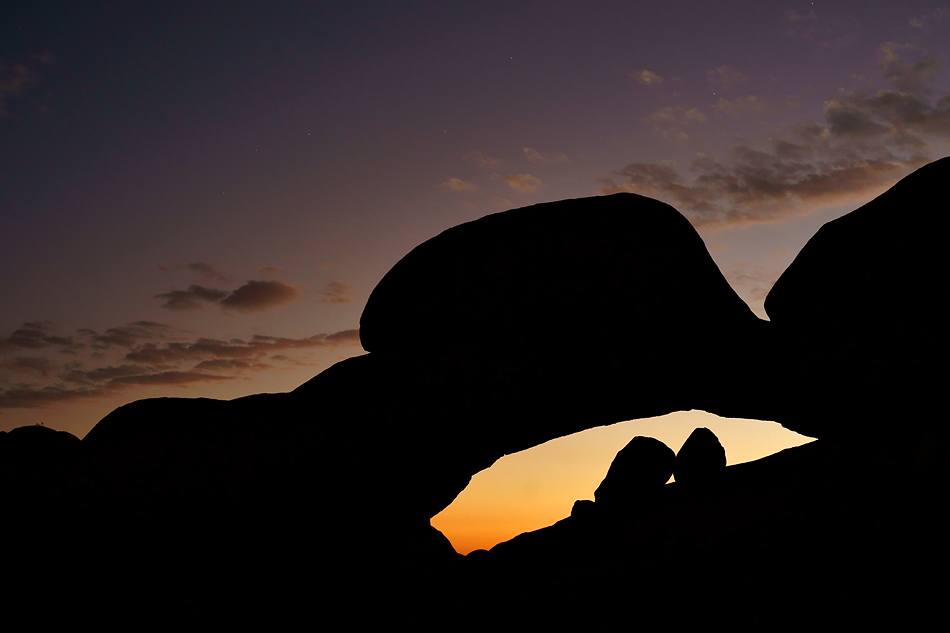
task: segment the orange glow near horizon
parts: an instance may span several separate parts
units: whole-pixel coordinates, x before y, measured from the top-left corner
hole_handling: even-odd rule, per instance
[[[593,499],[593,493],[604,477],[616,453],[635,436],[650,436],[662,441],[676,452],[696,427],[711,428],[725,448],[729,465],[751,461],[790,447],[806,443],[812,439],[787,430],[773,422],[723,418],[701,411],[688,411],[642,420],[628,421],[555,439],[533,448],[501,458],[490,468],[476,474],[452,504],[432,519],[431,524],[445,534],[459,553],[466,554],[476,549],[489,549],[522,533],[543,528],[569,516],[575,499]]]

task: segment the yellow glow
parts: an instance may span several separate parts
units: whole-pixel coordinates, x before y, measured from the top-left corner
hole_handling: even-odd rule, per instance
[[[723,418],[701,411],[689,411],[643,420],[630,421],[593,429],[547,442],[539,446],[500,459],[490,468],[475,475],[469,485],[451,505],[432,519],[431,524],[444,533],[460,553],[466,554],[475,549],[488,549],[521,533],[548,526],[568,516],[576,499],[591,499],[615,455],[633,437],[639,435],[655,437],[677,452],[695,427],[708,427],[718,436],[726,451],[728,464],[751,461],[789,447],[804,444],[811,439],[787,430],[773,422]]]

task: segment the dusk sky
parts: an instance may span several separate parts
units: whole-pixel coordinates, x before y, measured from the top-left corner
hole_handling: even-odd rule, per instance
[[[729,282],[760,318],[767,290],[818,227],[868,201],[923,164],[950,154],[950,7],[934,2],[411,2],[349,2],[6,2],[0,9],[0,431],[37,423],[83,436],[112,409],[137,399],[162,396],[232,398],[257,392],[290,391],[340,359],[362,353],[357,332],[365,300],[382,276],[412,248],[449,227],[496,212],[548,201],[630,191],[667,201],[691,219]],[[721,438],[730,463],[748,461],[809,440],[770,422],[721,419],[696,411],[586,431],[501,460],[482,474],[434,522],[463,554],[568,516],[574,499],[591,498],[615,453],[634,435],[651,435],[677,451],[695,426],[708,426]],[[768,371],[765,353],[749,360],[749,372]],[[698,320],[690,337],[717,337]],[[584,287],[563,301],[584,302]],[[714,358],[696,374],[717,370]]]

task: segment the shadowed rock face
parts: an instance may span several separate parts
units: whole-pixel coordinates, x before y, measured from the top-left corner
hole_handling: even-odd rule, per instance
[[[949,157],[925,165],[867,204],[822,226],[775,283],[765,300],[765,309],[773,323],[795,330],[824,331],[834,335],[875,332],[875,344],[904,344],[908,338],[947,336],[925,326],[940,308],[938,302],[946,296],[947,237],[950,232],[950,214],[946,190],[950,176]]]
[[[943,372],[933,370],[944,363],[948,350],[948,330],[939,323],[947,293],[946,243],[950,222],[945,190],[950,179],[950,158],[941,159],[918,169],[877,198],[854,211],[821,227],[775,284],[764,301],[773,329],[768,357],[785,372],[776,376],[785,384],[768,398],[766,419],[778,420],[786,427],[810,436],[843,438],[899,426],[903,433],[915,433],[933,425],[940,413],[935,395],[943,390]]]
[[[681,336],[700,323],[704,328],[739,327],[757,319],[726,282],[695,230],[679,212],[665,203],[633,194],[616,195],[552,202],[495,214],[449,229],[412,250],[384,276],[369,297],[359,325],[363,348],[374,353],[489,344],[495,346],[553,346],[568,338],[582,337],[588,345],[620,347],[649,343],[652,336]]]

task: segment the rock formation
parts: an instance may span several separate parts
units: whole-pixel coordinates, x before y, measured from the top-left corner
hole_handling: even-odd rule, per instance
[[[446,605],[461,606],[468,578],[450,544],[427,523],[481,471],[502,456],[591,427],[697,408],[725,416],[772,420],[823,441],[757,465],[724,468],[712,442],[693,459],[692,436],[672,465],[682,481],[663,487],[656,523],[629,516],[605,524],[595,506],[620,498],[612,481],[646,464],[639,459],[607,475],[595,503],[579,503],[573,516],[535,535],[523,535],[480,557],[479,573],[505,573],[515,596],[542,596],[550,608],[567,605],[564,587],[588,593],[593,602],[626,605],[631,596],[695,598],[708,588],[725,600],[732,585],[777,609],[784,594],[819,603],[853,580],[861,590],[847,599],[872,607],[861,591],[874,589],[878,567],[894,578],[925,577],[924,563],[943,539],[942,498],[949,472],[928,447],[942,446],[941,363],[947,351],[947,334],[921,306],[939,305],[945,286],[942,242],[949,216],[940,205],[950,158],[925,166],[867,205],[823,227],[774,286],[765,303],[772,322],[759,321],[730,288],[688,221],[670,206],[631,193],[556,202],[500,213],[449,230],[416,248],[387,274],[370,296],[360,324],[364,347],[371,353],[337,363],[288,394],[261,394],[229,401],[152,398],[118,408],[80,441],[39,427],[0,433],[0,471],[6,484],[0,538],[10,544],[6,575],[26,589],[48,581],[47,570],[56,569],[58,587],[77,588],[64,613],[96,595],[139,615],[168,609],[176,621],[199,612],[210,617],[256,603],[264,614],[299,611],[314,589],[297,581],[300,576],[330,576],[334,589],[324,602],[356,614],[364,598],[392,594],[392,607],[412,611],[420,596],[439,595]],[[927,485],[912,495],[909,465],[889,480],[888,450],[895,446],[926,465]],[[699,503],[688,493],[691,473],[711,472],[713,461],[723,476],[713,495]],[[760,550],[770,530],[797,546],[770,568]],[[630,545],[631,534],[681,546],[674,573],[654,546]],[[810,575],[819,578],[804,595],[792,580]],[[667,480],[667,466],[634,476]],[[104,587],[88,585],[89,569],[108,581]],[[505,559],[530,570],[527,578],[512,572]],[[372,548],[381,532],[393,539],[386,547]],[[22,593],[4,593],[19,605]],[[67,524],[73,541],[60,538]]]
[[[604,479],[594,493],[595,501],[599,509],[610,509],[618,511],[631,511],[651,498],[669,479],[673,473],[675,453],[661,441],[650,437],[636,436],[619,451],[612,462]]]
[[[710,330],[746,328],[757,319],[728,284],[707,251],[703,241],[684,216],[667,204],[632,193],[554,202],[493,214],[449,229],[413,249],[388,272],[371,293],[359,322],[362,347],[373,354],[394,351],[415,352],[421,348],[463,348],[470,345],[548,347],[555,341],[581,338],[586,346],[596,345],[637,352],[644,360],[692,330],[698,322]]]
[[[696,428],[690,435],[675,457],[673,472],[676,482],[695,485],[714,482],[720,476],[727,463],[725,451],[715,434],[707,428]]]
[[[768,347],[775,366],[784,365],[783,388],[772,391],[764,418],[778,421],[788,428],[810,436],[845,438],[891,428],[898,419],[904,433],[920,433],[932,426],[942,407],[931,395],[942,391],[943,374],[933,370],[946,359],[950,337],[944,327],[931,327],[947,293],[945,243],[950,227],[945,191],[950,168],[950,156],[921,167],[869,203],[821,227],[776,282],[764,301],[773,329]]]

